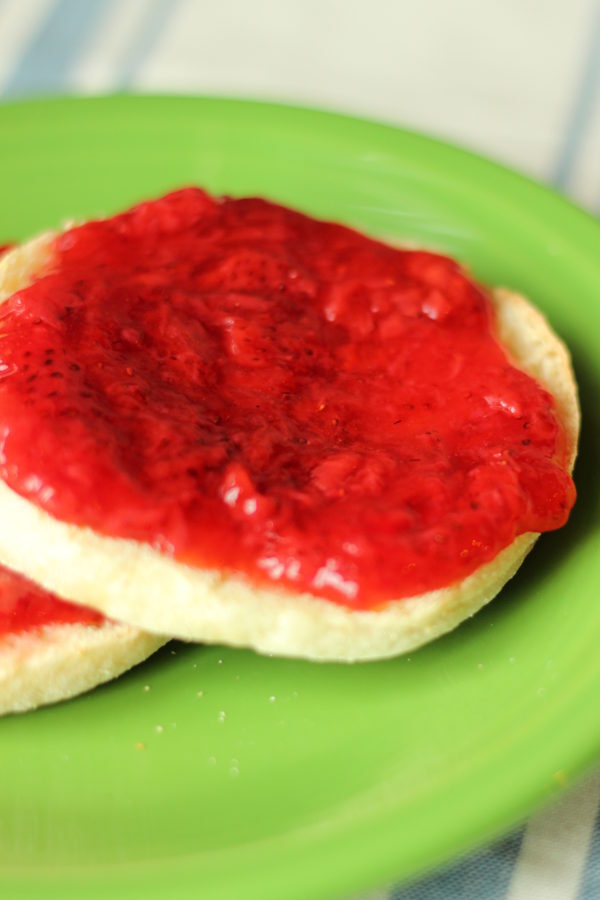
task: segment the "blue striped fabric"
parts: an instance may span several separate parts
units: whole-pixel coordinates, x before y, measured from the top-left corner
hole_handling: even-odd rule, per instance
[[[129,48],[125,62],[119,75],[118,86],[124,88],[129,88],[141,67],[150,56],[155,45],[165,28],[168,22],[176,12],[175,7],[180,4],[182,0],[152,0],[148,5],[145,15],[136,34],[135,39]]]
[[[600,819],[597,814],[587,855],[585,845],[590,830],[582,826],[582,853],[581,868],[574,864],[572,876],[553,886],[536,882],[536,871],[542,871],[560,852],[568,827],[553,809],[540,818],[489,846],[408,885],[393,887],[370,896],[392,900],[546,900],[595,900],[600,897]],[[55,0],[41,7],[40,19],[32,18],[27,37],[16,62],[0,81],[0,98],[78,91],[74,75],[84,53],[108,19],[126,0]],[[578,78],[559,153],[554,166],[554,184],[567,190],[577,166],[585,135],[597,124],[600,111],[600,0],[596,0],[593,27],[586,29],[587,45],[577,58]],[[196,0],[150,0],[139,7],[139,17],[130,35],[120,68],[112,73],[112,90],[134,86],[141,69],[151,67],[153,57],[170,24],[186,5],[190,6]],[[22,5],[24,15],[28,15],[27,0],[0,0],[0,22],[9,6]],[[577,818],[581,798],[573,795],[570,821]],[[178,46],[169,48],[173,58],[177,58]],[[105,30],[105,40],[110,41],[110,29]],[[2,52],[2,35],[0,31],[0,63]],[[592,813],[598,804],[595,799],[591,804]],[[196,81],[194,85],[200,91],[203,86]]]
[[[86,41],[93,33],[106,8],[106,0],[55,0],[45,19],[38,23],[12,72],[8,76],[3,87],[4,95],[11,97],[55,93],[64,90],[68,83],[68,77]]]
[[[597,2],[590,37],[589,46],[585,55],[580,82],[571,109],[571,113],[565,131],[565,137],[553,180],[555,185],[561,189],[566,187],[577,157],[583,136],[600,101],[600,2]]]
[[[391,891],[391,900],[459,900],[477,898],[500,898],[506,895],[522,840],[522,829],[489,847],[471,854],[466,858],[447,866],[441,871],[408,885]]]
[[[577,900],[598,900],[600,897],[600,809],[596,817],[594,832],[586,865],[581,882],[579,891],[577,896]]]

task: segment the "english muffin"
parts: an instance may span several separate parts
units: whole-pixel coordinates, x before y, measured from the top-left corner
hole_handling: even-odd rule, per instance
[[[164,639],[106,619],[100,614],[81,606],[65,603],[17,574],[0,567],[0,715],[12,712],[20,712],[75,696],[115,677],[145,659],[164,643]]]
[[[10,252],[0,264],[0,435],[0,560],[61,596],[158,635],[252,647],[257,651],[318,660],[362,660],[386,657],[412,649],[451,629],[490,600],[513,575],[540,532],[563,526],[576,495],[571,477],[579,429],[577,391],[568,352],[540,312],[516,292],[479,287],[457,263],[437,253],[393,247],[335,223],[323,222],[261,199],[215,198],[190,187],[113,217],[44,236]]]

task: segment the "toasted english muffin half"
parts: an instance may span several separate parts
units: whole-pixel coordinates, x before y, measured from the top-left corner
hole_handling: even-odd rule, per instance
[[[97,625],[75,623],[46,625],[41,628],[0,638],[0,715],[29,710],[76,696],[118,676],[147,658],[166,642],[166,638],[144,632],[123,624],[107,621]]]
[[[78,605],[68,604],[7,568],[0,566],[0,715],[27,710],[75,696],[115,677],[145,659],[167,640],[104,618],[101,614]]]
[[[255,587],[242,577],[183,564],[140,542],[103,536],[90,529],[59,521],[0,482],[0,560],[68,600],[79,602],[139,628],[184,639],[250,647],[264,653],[315,660],[357,661],[389,657],[415,649],[454,628],[492,599],[516,571],[539,535],[530,532],[519,536],[492,559],[464,579],[440,589],[388,603],[376,611],[353,610],[310,594],[294,593],[280,587]],[[576,385],[567,349],[542,316],[525,298],[508,290],[498,289],[490,293],[495,315],[495,333],[514,364],[539,381],[554,397],[557,413],[567,433],[570,471],[575,461],[580,418]],[[52,256],[53,234],[47,234],[10,252],[0,263],[0,303],[42,273]]]

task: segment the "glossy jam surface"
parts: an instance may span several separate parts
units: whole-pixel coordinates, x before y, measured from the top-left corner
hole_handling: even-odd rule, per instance
[[[192,187],[141,205],[112,219],[77,227],[58,238],[54,269],[6,302],[0,320],[0,476],[15,490],[60,519],[89,526],[106,535],[134,538],[189,563],[240,573],[254,583],[274,582],[361,609],[445,585],[468,574],[523,532],[549,530],[564,524],[574,499],[573,483],[564,470],[567,448],[548,393],[511,365],[492,335],[492,311],[484,294],[448,259],[432,253],[396,250],[339,225],[318,221],[260,199],[217,200]]]
[[[89,609],[62,601],[26,579],[0,566],[0,638],[12,634],[18,634],[37,630],[43,626],[71,624],[99,625],[106,621],[100,614]]]

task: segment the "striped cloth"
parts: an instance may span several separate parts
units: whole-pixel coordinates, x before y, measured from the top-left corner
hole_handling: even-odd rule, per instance
[[[297,102],[338,109],[402,124],[462,143],[549,183],[594,213],[600,214],[600,0],[488,0],[487,4],[472,0],[422,0],[409,4],[389,4],[387,0],[252,0],[222,0],[217,4],[193,0],[0,0],[0,99],[71,93],[102,93],[122,89],[222,94]],[[407,886],[387,887],[359,900],[452,900],[470,898],[518,900],[589,900],[600,897],[600,772],[502,840]]]

